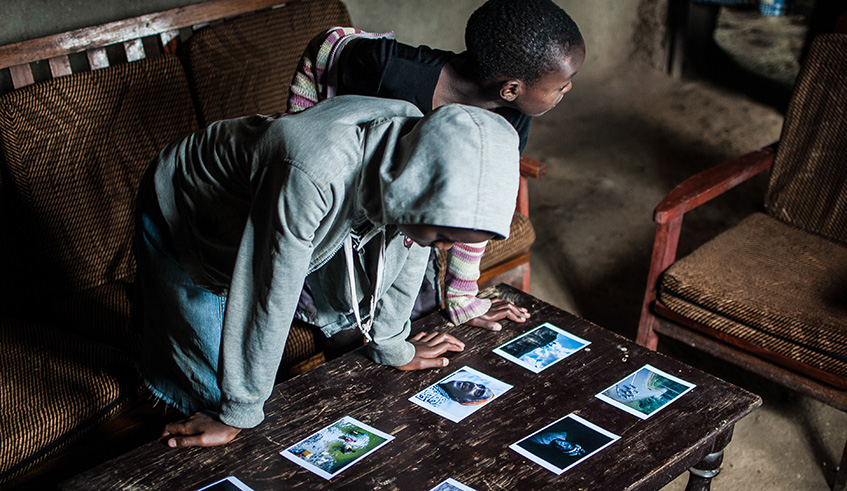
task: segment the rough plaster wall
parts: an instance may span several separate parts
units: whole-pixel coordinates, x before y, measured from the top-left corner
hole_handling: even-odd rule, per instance
[[[472,12],[484,2],[480,0],[405,0],[401,2],[390,0],[346,0],[353,22],[360,28],[377,31],[394,30],[398,40],[414,45],[423,44],[438,48],[459,51],[464,49],[463,34],[465,22]],[[667,0],[556,0],[577,23],[586,41],[588,54],[584,69],[588,74],[604,72],[628,61],[634,49],[632,39],[634,30],[639,21],[638,17],[640,1],[662,2]]]
[[[148,0],[141,2],[134,0],[1,0],[0,5],[0,45],[8,44],[23,40],[196,3],[201,0]],[[463,33],[466,19],[484,0],[345,0],[356,27],[375,31],[394,30],[399,40],[413,45],[424,44],[443,49],[458,51],[464,50]],[[602,72],[626,62],[633,52],[633,31],[638,24],[639,3],[644,2],[661,2],[667,0],[556,0],[579,24],[588,45],[588,58],[584,69],[588,74]]]
[[[633,32],[634,54],[637,59],[643,61],[649,66],[658,70],[666,70],[668,62],[665,46],[668,33],[667,27],[668,5],[668,0],[640,0],[637,15],[637,23]]]

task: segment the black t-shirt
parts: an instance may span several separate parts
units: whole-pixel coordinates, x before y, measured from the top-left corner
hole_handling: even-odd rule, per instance
[[[356,39],[347,44],[340,55],[338,70],[338,95],[362,95],[405,100],[415,105],[425,114],[432,110],[432,98],[443,66],[458,55],[454,52],[433,49],[426,46],[414,47],[400,43],[392,39],[381,38],[377,39]],[[501,107],[494,111],[508,120],[516,129],[520,137],[520,148],[521,154],[526,144],[531,118],[514,109]]]

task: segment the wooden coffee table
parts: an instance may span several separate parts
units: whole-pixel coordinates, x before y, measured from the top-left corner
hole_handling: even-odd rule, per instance
[[[170,489],[195,490],[231,475],[256,490],[289,489],[429,490],[449,477],[477,490],[608,489],[658,489],[690,469],[689,490],[708,489],[712,477],[718,472],[725,446],[730,442],[735,423],[762,403],[758,396],[656,352],[512,288],[500,285],[497,294],[529,309],[533,317],[525,324],[509,324],[499,333],[466,326],[449,326],[439,313],[417,322],[414,330],[444,330],[466,342],[465,352],[449,354],[450,366],[431,371],[403,372],[371,362],[360,349],[278,385],[266,405],[266,420],[257,428],[243,431],[231,444],[222,447],[171,449],[153,441],[61,484],[62,489]],[[392,441],[328,481],[280,456],[279,452],[347,415],[395,437]],[[621,438],[558,476],[510,449],[510,445],[572,412]],[[512,385],[511,389],[457,424],[409,402],[411,396],[465,365]],[[597,399],[595,395],[647,364],[697,386],[644,420]],[[546,321],[592,344],[536,374],[491,352],[493,348]]]

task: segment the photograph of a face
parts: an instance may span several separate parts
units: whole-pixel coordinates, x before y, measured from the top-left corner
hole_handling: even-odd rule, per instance
[[[549,323],[544,323],[516,338],[492,350],[497,354],[533,372],[538,373],[590,344],[590,342],[569,333]]]
[[[512,444],[509,448],[556,474],[559,475],[611,444],[621,437],[601,428],[574,414],[570,414],[516,443]]]
[[[474,489],[467,486],[451,478],[448,478],[429,491],[475,491]]]
[[[645,420],[696,386],[696,385],[657,369],[648,364],[596,395],[596,397],[616,407]]]
[[[306,438],[284,450],[280,454],[297,464],[326,479],[331,479],[358,461],[394,439],[394,437],[356,420],[348,415],[340,420],[314,433]]]
[[[252,488],[247,486],[237,478],[233,476],[229,476],[209,485],[199,489],[198,491],[252,491]]]
[[[418,393],[408,400],[454,422],[460,421],[512,388],[512,386],[467,366],[465,366]]]

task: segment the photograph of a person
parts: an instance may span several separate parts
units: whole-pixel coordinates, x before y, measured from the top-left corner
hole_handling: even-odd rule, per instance
[[[452,478],[448,478],[430,490],[431,491],[475,491],[474,489],[459,482]]]
[[[512,386],[489,376],[470,367],[465,366],[441,380],[418,393],[408,400],[452,421],[457,423],[512,388]]]
[[[693,388],[696,385],[657,369],[648,364],[595,396],[616,407],[642,419],[646,419]]]
[[[533,372],[538,373],[561,360],[590,344],[590,342],[567,332],[549,323],[544,323],[516,338],[492,350],[497,354]]]
[[[391,435],[384,433],[349,416],[346,416],[340,420],[318,431],[281,452],[282,456],[328,480],[334,477],[353,464],[394,439]]]
[[[569,414],[535,433],[512,445],[509,448],[556,474],[559,475],[619,439],[620,437],[586,420],[575,414]]]

